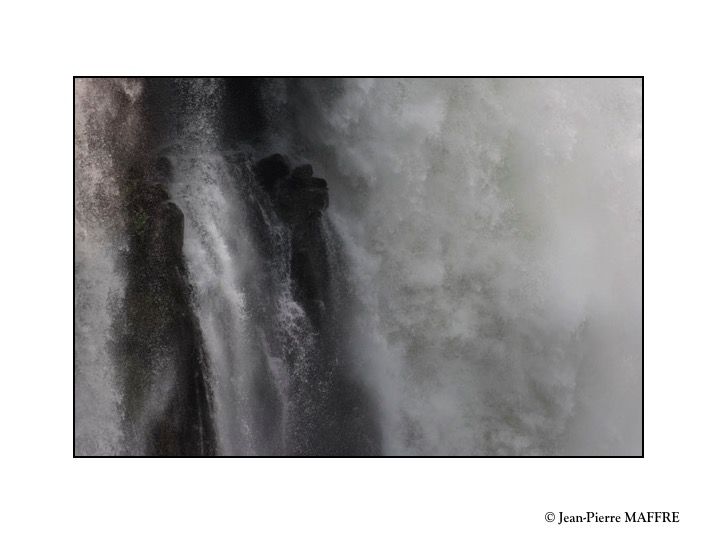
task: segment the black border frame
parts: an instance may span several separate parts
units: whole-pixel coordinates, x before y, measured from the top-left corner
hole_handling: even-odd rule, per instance
[[[641,85],[641,451],[640,455],[612,455],[606,456],[582,455],[514,456],[484,455],[449,455],[403,456],[394,455],[384,456],[326,456],[322,455],[304,456],[150,456],[137,455],[117,456],[106,455],[82,456],[75,454],[75,391],[76,387],[75,370],[75,333],[73,329],[73,458],[81,459],[90,458],[131,458],[160,459],[177,458],[186,459],[205,458],[209,459],[222,458],[240,459],[251,458],[276,458],[285,459],[310,458],[355,459],[359,458],[370,459],[401,458],[409,459],[446,458],[468,458],[485,459],[489,458],[512,459],[560,459],[575,458],[590,459],[645,458],[645,414],[644,343],[644,173],[644,75],[627,76],[617,75],[572,75],[562,76],[558,75],[528,76],[509,75],[491,76],[386,76],[343,76],[339,75],[319,76],[302,76],[248,75],[239,76],[225,75],[178,76],[128,75],[115,76],[105,75],[73,75],[73,211],[76,198],[75,188],[76,166],[75,143],[75,80],[89,78],[105,79],[114,78],[218,78],[222,77],[307,79],[328,78],[391,78],[424,79],[432,78],[443,79],[489,79],[493,78],[504,79],[641,79]],[[73,325],[75,320],[75,270],[73,266]],[[75,249],[75,225],[73,219],[73,264]]]

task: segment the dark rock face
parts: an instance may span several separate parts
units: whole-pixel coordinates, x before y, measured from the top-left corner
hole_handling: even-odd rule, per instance
[[[257,162],[256,167],[256,173],[258,179],[266,190],[271,191],[276,181],[288,176],[290,172],[290,165],[288,159],[280,154],[274,154]]]
[[[169,200],[169,196],[162,184],[145,181],[147,177],[168,176],[168,163],[160,163],[148,176],[131,170],[126,195],[130,243],[126,261],[128,280],[118,345],[123,362],[122,371],[126,389],[126,407],[131,438],[144,444],[138,451],[147,455],[212,455],[215,451],[215,440],[210,407],[210,392],[205,381],[205,357],[199,325],[191,305],[191,289],[182,252],[184,220],[181,210]]]
[[[310,164],[306,164],[296,167],[292,172],[292,177],[297,179],[304,180],[312,178],[314,170]]]
[[[330,300],[327,296],[329,279],[328,256],[321,226],[322,213],[329,205],[328,183],[323,179],[313,177],[313,169],[309,164],[296,167],[290,175],[289,159],[279,154],[275,154],[257,162],[257,177],[270,196],[278,216],[288,226],[291,236],[291,275],[294,287],[294,296],[298,299],[316,328],[322,327],[321,315]]]
[[[308,164],[292,168],[288,159],[278,153],[254,164],[255,183],[246,194],[256,243],[262,259],[252,289],[258,331],[285,362],[289,378],[288,388],[280,394],[270,371],[258,371],[255,397],[261,404],[255,421],[264,441],[259,443],[263,453],[289,455],[372,455],[380,453],[379,434],[371,401],[353,369],[353,352],[349,346],[347,308],[352,299],[339,243],[323,213],[329,206],[328,184]],[[130,170],[125,196],[129,242],[125,260],[128,282],[118,326],[117,345],[123,378],[128,446],[141,455],[214,455],[217,449],[211,390],[207,382],[208,369],[199,323],[192,307],[192,291],[183,254],[184,218],[180,209],[171,201],[165,186],[173,179],[170,161],[161,159],[154,164]],[[305,316],[294,330],[283,329],[276,302],[287,290],[289,272],[291,299],[301,307]]]
[[[379,440],[368,398],[352,371],[344,308],[347,294],[346,273],[339,268],[341,262],[330,244],[336,240],[329,234],[330,227],[322,215],[329,205],[328,183],[323,179],[315,177],[312,165],[301,165],[291,170],[289,160],[278,153],[257,162],[255,169],[257,180],[266,192],[275,213],[288,231],[290,240],[290,272],[293,298],[300,304],[310,323],[308,333],[314,337],[314,345],[300,372],[291,378],[292,407],[290,453],[302,455],[369,455],[379,453]]]

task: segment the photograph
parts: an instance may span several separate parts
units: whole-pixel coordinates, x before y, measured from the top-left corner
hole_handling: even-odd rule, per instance
[[[341,3],[329,0],[257,2],[71,2],[67,3],[7,3],[3,8],[3,180],[3,377],[2,514],[0,538],[91,540],[277,540],[690,539],[715,537],[718,431],[715,426],[720,255],[718,249],[720,184],[714,174],[720,118],[717,17],[710,3],[581,2],[548,0]]]
[[[73,76],[74,187],[73,456],[234,457],[643,457],[643,99],[643,76],[294,77],[106,76]]]

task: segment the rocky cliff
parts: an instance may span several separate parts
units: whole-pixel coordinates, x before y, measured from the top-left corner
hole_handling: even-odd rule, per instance
[[[182,250],[183,246],[184,217],[180,209],[171,201],[163,182],[167,181],[170,173],[168,160],[161,160],[148,170],[134,168],[129,173],[125,193],[129,242],[125,262],[128,279],[118,344],[122,361],[121,371],[126,389],[126,405],[128,428],[132,438],[143,442],[144,448],[137,448],[138,452],[148,455],[212,455],[215,450],[215,438],[211,413],[210,389],[206,382],[207,368],[201,333],[191,302],[191,289]]]
[[[341,269],[340,250],[330,244],[337,243],[323,214],[330,204],[327,181],[315,176],[311,165],[303,164],[293,168],[285,156],[275,154],[256,162],[255,178],[268,195],[274,211],[289,233],[290,271],[293,298],[302,308],[310,324],[309,334],[315,338],[301,369],[296,369],[291,381],[292,408],[290,453],[317,455],[367,455],[379,452],[379,442],[368,398],[353,371],[351,359],[353,354],[348,345],[346,310],[350,301],[346,272]]]

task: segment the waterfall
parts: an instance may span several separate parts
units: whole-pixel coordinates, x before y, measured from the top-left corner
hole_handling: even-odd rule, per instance
[[[279,217],[267,193],[258,187],[250,162],[242,154],[215,152],[187,159],[181,155],[172,157],[174,174],[173,197],[184,211],[187,221],[185,251],[194,288],[195,305],[209,354],[220,453],[230,455],[335,453],[341,444],[316,425],[316,417],[330,422],[324,402],[340,382],[316,365],[327,361],[327,355],[339,355],[333,334],[338,331],[339,318],[319,328],[319,322],[311,320],[312,305],[299,297],[293,277],[293,245],[298,243],[292,228]],[[332,250],[338,248],[328,229],[329,223],[323,219],[319,242],[331,252],[320,257],[336,267],[341,263]],[[329,294],[326,308],[343,293],[333,279],[327,283]],[[307,433],[314,428],[323,433],[314,438]],[[362,452],[353,446],[351,452]]]
[[[76,372],[76,454],[284,455],[497,455],[638,454],[641,434],[641,82],[629,79],[147,79],[143,80],[81,80],[76,87]]]
[[[323,85],[310,81],[291,82],[286,92],[295,96],[305,153],[334,182],[331,215],[353,260],[351,267],[363,304],[356,349],[366,351],[368,384],[379,393],[386,453],[396,454],[534,455],[640,453],[641,279],[641,86],[639,80],[515,79],[507,80],[403,79],[350,79]]]

